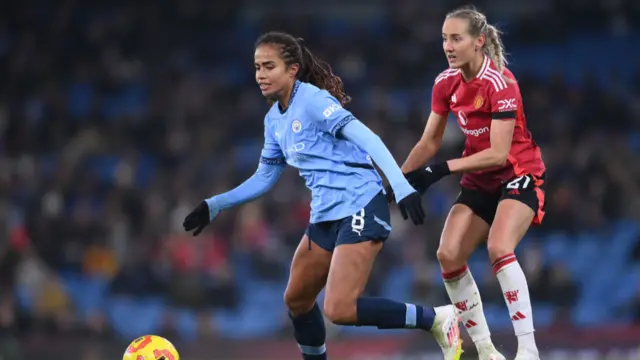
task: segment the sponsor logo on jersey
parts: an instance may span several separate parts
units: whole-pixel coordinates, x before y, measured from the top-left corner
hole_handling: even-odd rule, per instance
[[[481,127],[483,128],[475,129],[471,129],[461,128],[462,132],[466,135],[469,136],[473,136],[477,137],[490,131],[489,127]]]
[[[290,163],[290,161],[296,161],[300,162],[307,158],[305,154],[300,153],[305,149],[305,144],[301,142],[294,144],[286,150],[286,157],[287,163]]]
[[[326,108],[323,112],[324,117],[327,118],[333,114],[333,113],[342,108],[342,106],[338,104],[332,104]]]
[[[468,129],[465,127],[468,123],[468,119],[466,115],[463,111],[458,111],[458,118],[460,125],[460,127],[463,133],[468,136],[473,136],[477,137],[481,135],[482,134],[490,132],[489,127],[484,127],[476,129]]]
[[[468,120],[465,113],[462,111],[458,111],[458,119],[461,125],[466,126],[468,122]]]
[[[498,111],[510,111],[517,110],[516,100],[515,98],[512,98],[508,99],[498,100]]]

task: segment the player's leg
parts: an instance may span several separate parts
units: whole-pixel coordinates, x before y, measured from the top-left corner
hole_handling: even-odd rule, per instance
[[[516,258],[514,251],[532,223],[539,223],[543,216],[544,193],[537,185],[527,188],[527,184],[535,183],[539,181],[532,178],[522,177],[520,181],[519,188],[515,188],[517,181],[509,183],[498,206],[493,224],[490,230],[488,241],[489,255],[502,290],[518,341],[518,360],[539,359],[537,347],[535,342],[532,309],[528,286],[524,273]]]
[[[480,243],[486,240],[489,232],[489,225],[493,220],[499,196],[474,191],[463,188],[454,205],[450,211],[445,223],[437,254],[442,270],[445,287],[452,302],[461,312],[461,320],[466,329],[477,348],[480,360],[491,359],[499,360],[504,358],[495,348],[491,341],[489,328],[483,312],[482,302],[477,285],[467,265],[468,259]]]
[[[304,360],[327,360],[325,340],[326,335],[323,315],[316,301],[317,296],[325,285],[330,267],[332,253],[328,250],[322,248],[312,241],[305,235],[298,246],[292,262],[289,279],[284,296],[284,300],[294,327],[294,335],[302,354]],[[318,237],[322,236],[322,229],[316,229],[313,224],[309,227],[319,231]]]
[[[373,326],[384,329],[407,328],[417,328],[431,331],[446,352],[446,359],[459,359],[460,349],[458,315],[453,305],[435,308],[412,304],[407,304],[388,299],[361,296],[368,280],[374,261],[390,232],[388,206],[384,197],[381,195],[373,200],[370,204],[351,218],[342,220],[338,239],[332,261],[326,288],[324,308],[326,316],[334,323],[344,325]]]

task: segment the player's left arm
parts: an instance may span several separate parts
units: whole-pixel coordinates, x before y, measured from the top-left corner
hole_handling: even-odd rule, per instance
[[[387,178],[395,194],[397,203],[412,193],[416,192],[405,178],[400,168],[381,138],[360,121],[349,111],[343,108],[337,100],[328,94],[323,96],[317,96],[312,103],[307,105],[309,115],[320,127],[323,131],[327,132],[336,137],[343,138],[357,146],[371,156],[372,160],[377,164]]]
[[[507,161],[512,143],[513,135],[515,128],[519,98],[517,84],[518,83],[507,83],[507,87],[500,91],[493,91],[491,94],[491,104],[492,118],[490,134],[490,147],[467,157],[453,159],[446,162],[451,172],[473,172],[503,166]]]

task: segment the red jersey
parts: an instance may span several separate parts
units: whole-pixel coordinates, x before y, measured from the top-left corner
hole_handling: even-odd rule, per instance
[[[478,75],[472,81],[464,82],[460,69],[447,69],[436,78],[432,95],[432,111],[445,117],[451,111],[456,117],[459,125],[466,138],[463,157],[471,155],[486,149],[490,148],[490,128],[493,120],[508,120],[515,119],[516,123],[507,163],[500,167],[464,174],[461,181],[462,187],[495,193],[500,190],[502,184],[512,179],[528,173],[539,178],[546,172],[540,149],[533,140],[530,132],[527,128],[519,87],[512,73],[506,68],[501,75],[487,55]]]

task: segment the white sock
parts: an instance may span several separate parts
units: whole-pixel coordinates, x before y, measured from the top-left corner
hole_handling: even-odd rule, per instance
[[[518,338],[518,350],[535,350],[537,353],[537,347],[535,342],[532,309],[528,286],[524,273],[514,254],[510,253],[496,260],[493,265],[493,269],[496,274],[505,299],[512,322],[515,334]]]
[[[477,346],[491,343],[490,333],[486,319],[483,312],[483,307],[478,288],[470,271],[466,265],[463,268],[453,272],[442,274],[447,292],[453,304],[462,312],[461,317],[462,323],[466,329],[471,338]]]

